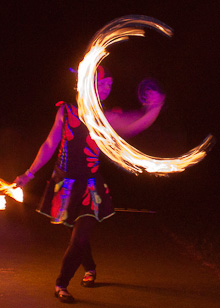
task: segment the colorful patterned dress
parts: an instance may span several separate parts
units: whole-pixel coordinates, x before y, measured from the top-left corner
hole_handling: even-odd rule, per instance
[[[39,208],[37,211],[50,217],[52,223],[58,224],[62,223],[69,226],[73,226],[74,222],[80,217],[85,216],[92,216],[99,221],[101,221],[113,215],[114,213],[107,185],[103,181],[102,177],[99,171],[99,157],[100,151],[94,140],[91,139],[87,127],[79,120],[77,108],[70,104],[63,102],[59,102],[55,105],[59,107],[64,105],[64,117],[62,135],[58,157],[52,176],[48,184]]]

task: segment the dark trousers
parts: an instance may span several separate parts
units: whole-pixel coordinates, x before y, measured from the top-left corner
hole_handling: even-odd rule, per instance
[[[56,285],[64,287],[68,286],[69,282],[74,275],[76,271],[82,263],[85,271],[95,270],[96,266],[93,259],[91,250],[90,241],[90,237],[95,226],[97,222],[95,218],[89,216],[85,216],[78,219],[74,225],[69,245],[66,251],[64,256],[60,273],[56,281]]]

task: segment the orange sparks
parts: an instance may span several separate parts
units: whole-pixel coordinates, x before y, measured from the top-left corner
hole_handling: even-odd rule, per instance
[[[162,158],[149,156],[139,151],[130,145],[117,134],[110,125],[104,115],[100,101],[97,96],[96,81],[96,69],[103,59],[109,55],[109,52],[105,49],[110,45],[129,38],[129,36],[144,36],[144,32],[143,27],[152,28],[167,36],[172,36],[172,29],[163,23],[150,17],[136,15],[124,17],[117,19],[107,25],[98,32],[89,46],[88,51],[83,60],[79,65],[78,72],[78,102],[80,119],[85,123],[89,130],[91,136],[95,141],[103,153],[104,153],[112,160],[124,168],[137,174],[145,171],[159,175],[163,175],[169,173],[180,172],[202,160],[205,156],[212,143],[213,137],[210,135],[198,146],[179,157],[171,158]]]

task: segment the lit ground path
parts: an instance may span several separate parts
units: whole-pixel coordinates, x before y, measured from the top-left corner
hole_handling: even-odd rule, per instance
[[[68,289],[76,297],[75,307],[107,307],[111,308],[129,307],[136,308],[140,307],[159,308],[220,308],[220,282],[212,271],[191,258],[184,250],[175,244],[163,230],[160,221],[160,217],[156,214],[117,213],[114,217],[99,225],[93,236],[94,256],[97,263],[97,271],[98,275],[96,287],[92,289],[86,289],[80,286],[80,281],[84,270],[80,268]],[[68,305],[60,303],[54,296],[54,283],[59,270],[62,257],[69,238],[69,230],[62,226],[54,226],[49,223],[48,219],[22,205],[12,204],[7,211],[0,213],[0,308],[49,308],[64,307]]]

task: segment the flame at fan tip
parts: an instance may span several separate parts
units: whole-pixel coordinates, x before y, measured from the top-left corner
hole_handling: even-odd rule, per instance
[[[5,210],[6,206],[6,202],[5,197],[4,195],[0,195],[0,210]]]
[[[23,202],[23,192],[22,188],[18,187],[17,187],[15,183],[9,184],[3,180],[1,178],[0,181],[0,191],[1,191],[5,194],[9,196],[19,202]]]
[[[213,143],[213,136],[209,135],[201,144],[188,152],[178,157],[172,158],[162,158],[149,156],[141,152],[130,145],[117,134],[110,125],[104,115],[99,98],[97,94],[96,73],[96,69],[103,59],[109,55],[107,47],[117,42],[128,39],[131,36],[144,36],[144,32],[143,27],[152,28],[169,37],[172,36],[172,29],[163,23],[150,17],[135,15],[120,18],[113,21],[101,29],[94,37],[83,60],[79,65],[78,72],[78,103],[80,119],[85,123],[89,130],[92,138],[94,139],[101,151],[117,164],[126,169],[137,174],[144,171],[160,175],[164,175],[168,173],[181,172],[187,168],[197,163],[203,159]]]

